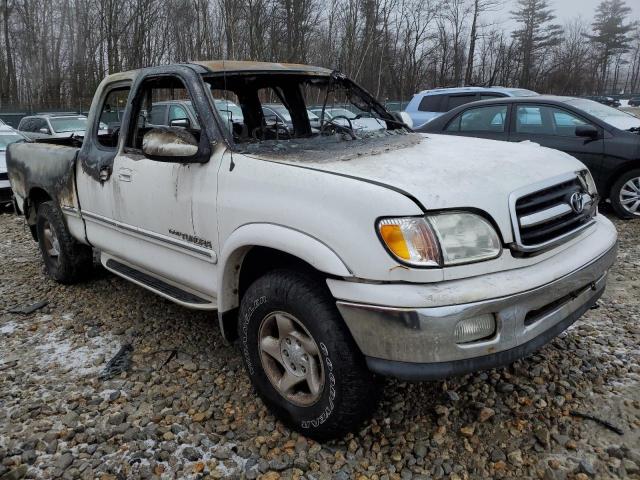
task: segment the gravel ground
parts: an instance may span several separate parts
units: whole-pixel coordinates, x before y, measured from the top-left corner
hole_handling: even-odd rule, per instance
[[[309,479],[542,478],[547,479],[640,478],[640,244],[640,222],[616,222],[620,233],[620,256],[599,309],[592,311],[539,353],[509,367],[439,382],[416,384],[387,381],[383,401],[372,420],[357,434],[335,443],[317,444],[280,425],[253,393],[236,348],[222,344],[214,315],[188,311],[99,269],[89,283],[69,287],[56,284],[45,276],[36,245],[19,219],[5,213],[0,219],[0,478],[99,478],[103,480],[126,478],[305,478]],[[130,369],[109,380],[99,378],[110,358],[128,341],[133,345]],[[593,421],[572,417],[570,410],[591,414],[622,428],[623,436]],[[49,305],[30,314],[8,313],[11,307],[31,304],[46,299]]]

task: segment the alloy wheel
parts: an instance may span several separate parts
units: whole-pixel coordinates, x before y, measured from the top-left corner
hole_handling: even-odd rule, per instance
[[[628,180],[620,189],[619,198],[620,203],[626,211],[633,215],[640,216],[640,177],[636,177]]]
[[[284,312],[272,312],[262,320],[259,333],[259,346],[262,366],[273,387],[285,398],[292,403],[299,406],[311,406],[321,397],[324,386],[324,370],[318,346],[316,342],[301,322],[294,316]]]
[[[44,240],[44,245],[47,253],[49,257],[53,259],[57,259],[60,253],[60,245],[56,234],[50,223],[46,221],[43,226]]]

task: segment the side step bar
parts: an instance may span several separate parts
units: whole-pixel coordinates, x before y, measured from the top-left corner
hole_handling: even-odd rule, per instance
[[[203,309],[215,309],[216,305],[207,299],[168,283],[158,278],[129,266],[109,257],[104,264],[106,268],[121,276],[162,296],[178,303],[192,308]]]

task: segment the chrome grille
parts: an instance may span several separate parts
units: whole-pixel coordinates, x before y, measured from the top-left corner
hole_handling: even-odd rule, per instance
[[[516,232],[517,243],[521,250],[529,251],[539,249],[560,241],[590,224],[593,220],[597,205],[596,199],[586,191],[584,183],[578,177],[574,177],[547,187],[539,189],[519,197],[515,202]]]

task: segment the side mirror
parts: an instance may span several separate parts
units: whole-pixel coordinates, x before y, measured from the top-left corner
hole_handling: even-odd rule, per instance
[[[39,133],[46,134],[50,134],[50,132],[48,128],[44,127],[39,129]]]
[[[150,129],[143,137],[142,150],[144,155],[150,159],[162,161],[179,161],[182,159],[186,160],[190,157],[195,157],[198,153],[199,148],[196,138],[189,132],[181,128],[163,127]]]
[[[575,128],[575,135],[579,137],[584,137],[592,139],[598,138],[599,133],[597,128],[591,125],[580,125]]]
[[[173,119],[169,122],[169,126],[172,127],[177,127],[187,129],[191,127],[191,123],[189,119],[187,118],[176,118],[178,119]]]
[[[410,116],[407,112],[402,111],[400,112],[393,112],[392,114],[396,120],[402,122],[410,128],[413,128],[413,122]]]

